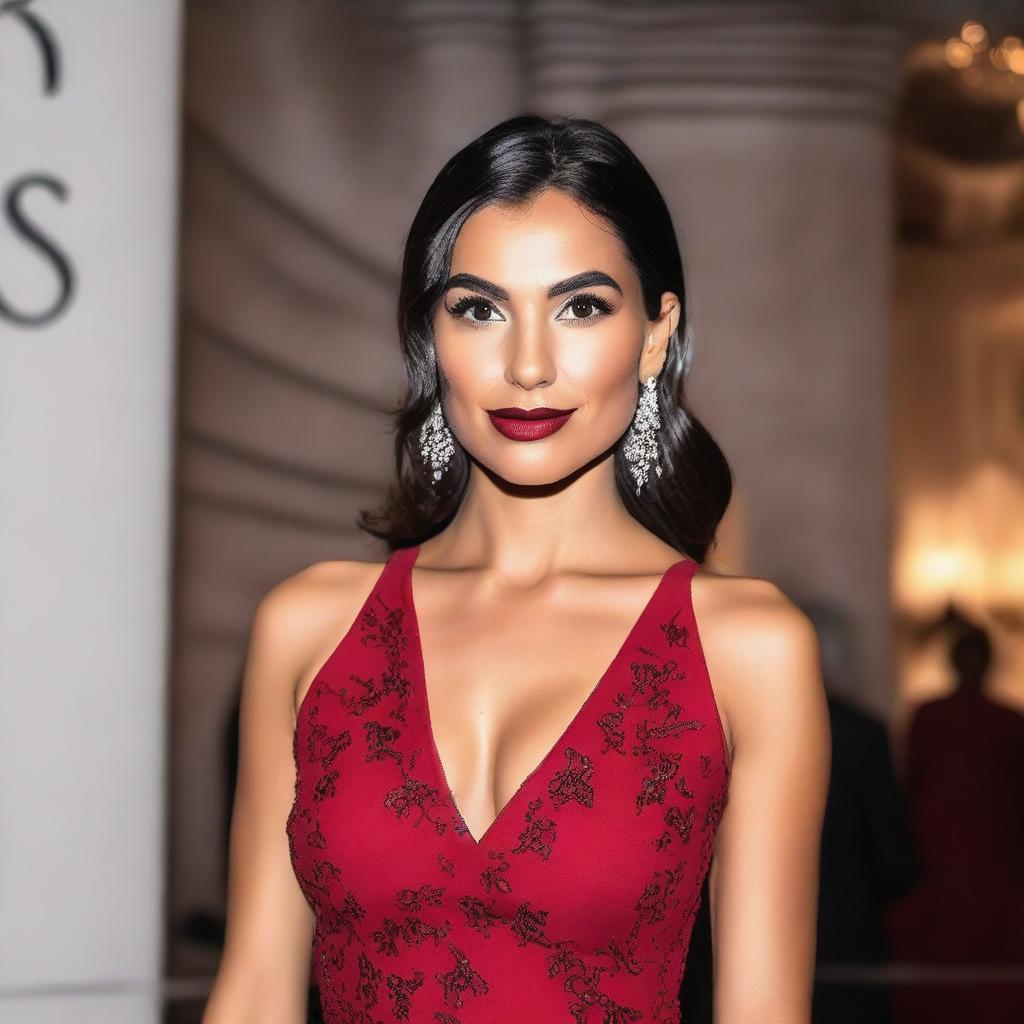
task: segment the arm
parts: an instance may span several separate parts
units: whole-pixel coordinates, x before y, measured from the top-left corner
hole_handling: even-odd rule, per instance
[[[703,630],[706,659],[732,733],[734,750],[728,803],[719,827],[709,881],[715,974],[714,1011],[715,1024],[809,1024],[815,962],[820,840],[830,771],[831,739],[817,635],[809,618],[770,581],[738,577],[716,577],[702,605],[708,613]]]
[[[254,613],[241,697],[238,779],[231,823],[226,940],[220,964],[201,1024],[303,1024],[306,1020],[311,946],[314,916],[299,887],[291,866],[285,824],[294,796],[295,772],[292,751],[294,690],[302,660],[303,630],[297,622],[302,582],[294,576],[266,594]]]

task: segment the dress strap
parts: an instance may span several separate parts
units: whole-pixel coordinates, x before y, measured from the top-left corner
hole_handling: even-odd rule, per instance
[[[380,573],[373,590],[383,601],[389,607],[402,603],[406,589],[406,580],[416,556],[418,545],[393,549],[388,557]]]

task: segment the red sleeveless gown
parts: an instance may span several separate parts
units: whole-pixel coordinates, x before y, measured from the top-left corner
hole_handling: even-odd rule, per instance
[[[285,826],[295,875],[315,914],[313,969],[326,1024],[408,1021],[432,1024],[620,1024],[680,1021],[678,995],[696,911],[728,793],[730,764],[693,614],[690,584],[698,563],[682,558],[665,573],[612,662],[562,735],[477,842],[465,826],[448,786],[431,732],[411,580],[418,545],[391,554],[353,625],[316,675],[300,707],[294,736],[295,798]]]

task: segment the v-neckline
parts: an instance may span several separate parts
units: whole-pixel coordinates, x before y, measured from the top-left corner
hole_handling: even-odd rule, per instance
[[[685,556],[670,565],[664,572],[633,622],[618,649],[579,708],[537,765],[530,771],[478,839],[474,837],[456,801],[437,747],[430,710],[420,626],[414,598],[413,571],[421,548],[418,544],[402,550],[404,561],[401,568],[401,587],[408,615],[413,647],[413,683],[420,706],[436,778],[451,806],[455,811],[470,842],[479,849],[493,836],[523,798],[532,782],[561,751],[580,721],[595,703],[619,664],[630,650],[666,587],[670,577],[687,564],[696,567],[697,562]]]

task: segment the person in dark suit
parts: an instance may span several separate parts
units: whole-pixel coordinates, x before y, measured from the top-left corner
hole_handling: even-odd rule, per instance
[[[907,892],[917,879],[919,866],[886,725],[839,694],[843,684],[848,689],[854,680],[844,677],[854,662],[849,622],[842,612],[822,602],[803,605],[819,632],[832,735],[832,767],[822,838],[818,917],[817,964],[821,967],[878,967],[892,959],[885,932],[884,909]],[[843,982],[819,978],[816,982],[812,1014],[815,1024],[885,1024],[893,1019],[890,994],[886,986],[866,981]]]
[[[984,691],[993,655],[990,637],[983,627],[956,613],[946,617],[954,636],[950,655],[957,682],[950,695],[923,703],[914,714],[908,731],[906,789],[914,836],[924,866],[920,883],[896,909],[892,917],[892,930],[903,959],[918,964],[991,967],[1024,966],[1024,717],[1015,709],[993,701]],[[900,995],[901,1018],[933,1024],[968,1021],[986,1024],[1017,1024],[1024,1019],[1024,984],[979,982],[920,986]]]

